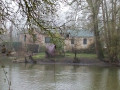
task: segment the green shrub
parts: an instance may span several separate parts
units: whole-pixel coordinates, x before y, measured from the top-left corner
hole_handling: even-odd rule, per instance
[[[88,48],[77,50],[77,53],[95,53],[95,44],[93,44],[95,43],[91,44]]]
[[[27,44],[27,50],[33,52],[34,53],[38,53],[39,47],[39,45],[35,44]]]

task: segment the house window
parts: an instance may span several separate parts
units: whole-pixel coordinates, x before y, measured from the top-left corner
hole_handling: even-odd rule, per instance
[[[50,43],[50,37],[45,37],[45,43]]]
[[[33,34],[32,37],[33,35],[33,43],[34,41],[34,44],[37,39],[37,34]]]
[[[71,39],[71,44],[74,44],[74,39]]]
[[[85,38],[84,37],[83,42],[84,45],[87,44],[87,39]]]

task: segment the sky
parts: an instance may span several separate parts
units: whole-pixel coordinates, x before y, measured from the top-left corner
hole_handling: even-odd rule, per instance
[[[67,13],[70,9],[70,6],[69,5],[65,5],[65,3],[59,2],[60,6],[60,8],[57,12],[58,16],[59,16],[57,22],[58,25],[61,25],[66,22],[66,11]]]
[[[60,0],[59,4],[60,6],[57,12],[58,18],[56,18],[56,25],[60,25],[59,26],[64,24],[66,21],[66,13],[70,11],[70,6],[63,2],[66,0]],[[8,2],[9,3],[9,7],[11,7],[11,9],[10,10],[14,12],[16,12],[18,9],[18,5],[11,0],[3,0],[4,2]],[[22,17],[22,16],[19,12],[16,17],[16,18],[20,20],[19,24],[20,24],[21,27],[25,24],[26,20],[26,19]],[[8,29],[10,28],[11,24],[11,22],[9,21],[7,21],[6,25]],[[68,0],[69,4],[72,0]],[[15,21],[15,23],[18,23],[18,21]],[[15,28],[14,31],[16,32]],[[10,14],[13,15],[15,14]],[[14,17],[13,19],[15,19]]]

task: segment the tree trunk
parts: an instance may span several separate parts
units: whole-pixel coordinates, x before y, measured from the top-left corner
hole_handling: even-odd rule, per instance
[[[104,57],[103,51],[101,43],[100,38],[98,27],[98,23],[97,16],[94,12],[93,17],[94,26],[94,30],[95,44],[96,52],[98,59],[102,60]]]
[[[88,4],[90,7],[90,9],[92,13],[92,17],[93,29],[94,33],[95,43],[96,52],[98,59],[102,60],[104,57],[103,51],[100,39],[99,31],[98,26],[98,18],[99,8],[102,0],[86,0]]]

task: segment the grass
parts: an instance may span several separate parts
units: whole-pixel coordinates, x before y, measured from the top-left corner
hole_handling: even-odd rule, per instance
[[[97,58],[96,54],[88,54],[84,53],[80,53],[76,55],[78,56],[76,57],[81,58],[92,58],[90,59],[94,58]],[[75,54],[74,56],[74,53],[66,53],[66,57],[74,58]]]
[[[82,53],[76,55],[78,56],[76,57],[81,58],[88,58],[92,59],[96,58],[96,54],[86,54],[84,53],[80,54]],[[41,52],[43,53],[39,53],[33,56],[34,59],[44,59],[45,57],[45,53]],[[65,53],[65,57],[72,58],[74,58],[74,53]],[[62,57],[61,56],[61,58],[62,58]]]
[[[33,56],[34,59],[41,59],[45,58],[45,53],[41,52],[43,53],[38,53],[38,54]]]

